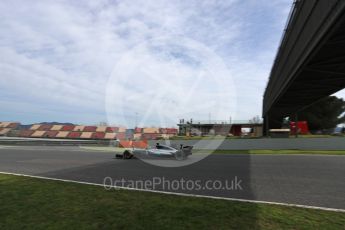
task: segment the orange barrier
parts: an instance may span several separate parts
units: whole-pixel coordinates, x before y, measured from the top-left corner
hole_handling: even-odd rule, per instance
[[[128,148],[147,148],[148,146],[147,140],[142,140],[144,141],[120,141],[119,143],[119,147]]]

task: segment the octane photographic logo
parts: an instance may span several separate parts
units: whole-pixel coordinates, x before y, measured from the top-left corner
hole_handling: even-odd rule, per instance
[[[153,39],[148,39],[130,49],[117,61],[108,81],[105,101],[108,124],[122,124],[128,128],[139,127],[176,127],[179,119],[193,119],[194,124],[198,124],[198,120],[227,120],[234,119],[236,110],[236,92],[231,72],[221,58],[211,49],[199,42],[182,36],[169,36]],[[173,159],[154,157],[156,158],[137,157],[148,163],[159,166],[168,167],[177,167],[192,164],[206,157],[219,147],[226,136],[209,136],[201,139],[187,142],[167,139],[158,142],[163,144],[180,146],[182,144],[194,146],[193,154],[185,160],[178,161]],[[188,129],[192,133],[202,133],[201,126]],[[212,151],[197,151],[196,149],[206,149]],[[155,141],[149,141],[149,144],[155,145]],[[225,132],[230,130],[222,130]]]

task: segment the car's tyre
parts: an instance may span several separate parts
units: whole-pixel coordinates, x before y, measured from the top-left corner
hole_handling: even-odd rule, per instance
[[[131,159],[132,158],[132,154],[128,151],[126,151],[128,150],[124,151],[123,155],[123,159]]]
[[[182,151],[179,151],[175,153],[175,159],[180,161],[183,160],[187,159],[187,158],[186,154]]]
[[[115,153],[115,159],[122,159],[123,158],[123,154],[121,154],[117,153],[116,155]]]

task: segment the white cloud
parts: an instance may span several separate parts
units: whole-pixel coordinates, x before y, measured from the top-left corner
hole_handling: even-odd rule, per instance
[[[80,122],[96,122],[105,115],[106,89],[109,78],[114,75],[113,70],[123,57],[141,44],[161,37],[176,38],[181,37],[199,43],[215,52],[226,65],[227,69],[216,73],[220,76],[228,72],[229,78],[224,80],[223,85],[224,91],[231,91],[232,85],[227,86],[233,79],[237,93],[237,119],[248,119],[257,114],[261,114],[261,101],[263,92],[291,1],[259,1],[191,1],[110,1],[29,1],[9,0],[0,2],[1,22],[2,32],[0,36],[0,87],[2,99],[0,106],[7,105],[8,111],[0,114],[6,120],[10,120],[11,103],[18,105],[25,103],[25,109],[36,114],[36,118],[22,116],[18,116],[23,122],[46,121],[57,118],[44,112],[39,115],[40,108],[54,108],[55,113],[60,113],[61,120],[66,120],[73,112],[73,122],[80,116]],[[166,106],[183,105],[183,94],[165,94],[164,90],[176,89],[178,93],[184,91],[193,81],[194,75],[208,73],[192,61],[206,60],[204,56],[195,58],[190,51],[184,58],[185,50],[181,50],[171,55],[171,50],[167,52],[147,49],[140,53],[140,63],[135,60],[136,56],[131,56],[132,60],[127,60],[127,68],[122,64],[119,75],[132,74],[135,81],[142,81],[139,88],[143,89],[158,83],[160,78],[164,82],[169,82],[171,86],[162,88],[159,92],[158,102]],[[196,119],[205,119],[208,113],[223,108],[212,117],[228,119],[228,113],[235,113],[232,105],[227,105],[233,92],[219,92],[223,95],[212,92],[219,88],[212,86],[216,81],[208,80],[205,74],[200,85],[198,97],[189,102],[196,104],[194,110],[202,102],[215,100],[221,96],[227,100],[218,101],[217,108],[209,107],[195,113],[191,107],[183,113],[170,113],[164,115],[177,122],[182,114]],[[139,95],[132,95],[139,98],[125,116],[132,118],[136,111],[145,111],[147,104]],[[161,119],[151,114],[148,119],[149,124]],[[133,124],[116,112],[119,121],[126,121],[128,126]],[[140,78],[140,74],[150,76],[151,81]],[[139,63],[148,67],[131,69]],[[183,47],[183,39],[177,43]]]

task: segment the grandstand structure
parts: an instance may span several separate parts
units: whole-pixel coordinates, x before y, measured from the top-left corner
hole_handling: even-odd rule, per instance
[[[179,136],[207,136],[211,135],[232,136],[240,136],[243,134],[242,129],[250,129],[250,135],[254,137],[258,137],[262,136],[263,125],[261,120],[256,121],[244,120],[195,120],[185,121],[185,119],[180,119],[180,123],[178,124],[179,130]]]
[[[178,129],[174,128],[156,128],[153,127],[149,128],[135,128],[134,133],[133,135],[134,139],[140,140],[141,139],[145,139],[149,140],[152,139],[152,140],[160,138],[167,139],[177,135],[178,133]]]
[[[176,128],[142,128],[128,129],[125,127],[103,126],[74,125],[48,124],[42,124],[22,125],[17,122],[0,122],[0,136],[6,136],[30,138],[45,138],[68,139],[102,140],[153,140],[162,138],[165,139],[177,135],[178,131]]]

